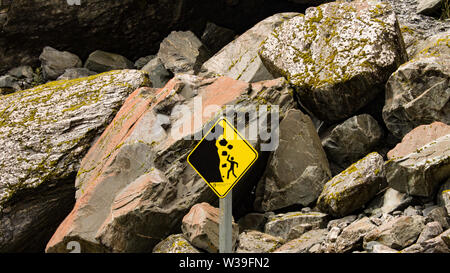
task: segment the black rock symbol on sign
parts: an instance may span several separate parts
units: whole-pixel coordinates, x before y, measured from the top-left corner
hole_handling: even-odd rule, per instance
[[[235,168],[237,168],[240,166],[239,165],[235,160],[234,156],[231,156],[230,152],[233,148],[233,145],[227,143],[229,142],[225,139],[221,139],[219,142],[219,145],[223,147],[225,147],[230,151],[222,151],[221,156],[227,156],[226,160],[228,163],[223,164],[222,163],[221,168],[228,168],[227,173],[227,179],[231,178],[230,177],[230,174],[237,178],[236,174],[235,173]]]

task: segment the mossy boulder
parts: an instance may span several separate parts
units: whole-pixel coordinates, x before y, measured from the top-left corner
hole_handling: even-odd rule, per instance
[[[239,236],[239,243],[236,250],[236,253],[269,253],[273,251],[282,245],[285,241],[284,239],[266,234],[258,231],[252,230],[248,230],[243,232]]]
[[[297,92],[300,102],[309,109],[319,118],[323,120],[334,121],[348,117],[364,106],[373,99],[384,89],[384,84],[397,67],[408,59],[396,16],[388,4],[376,1],[355,1],[353,2],[334,2],[307,9],[304,15],[299,15],[282,23],[265,41],[259,53],[260,57],[267,68],[273,75],[284,76],[297,87]]]
[[[171,235],[156,245],[153,250],[153,253],[200,253],[200,251],[193,246],[183,235],[184,234],[173,234],[175,235]]]
[[[323,190],[318,199],[317,204],[318,208],[322,211],[337,217],[342,217],[351,213],[360,208],[374,197],[380,190],[386,186],[386,182],[384,168],[384,162],[382,156],[375,152],[373,152],[349,167],[338,175],[334,177],[324,186]]]
[[[99,136],[121,106],[127,96],[138,87],[150,84],[147,75],[143,72],[132,70],[112,72],[75,80],[51,82],[40,86],[0,97],[0,144],[2,148],[0,152],[0,251],[35,250],[42,251],[53,231],[70,210],[74,200],[74,181],[82,158],[96,137]]]

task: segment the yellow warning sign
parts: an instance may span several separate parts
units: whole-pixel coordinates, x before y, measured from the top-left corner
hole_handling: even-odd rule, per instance
[[[220,198],[224,198],[228,193],[250,168],[258,157],[258,153],[239,133],[225,118],[220,118],[191,152],[188,156],[187,161],[191,166],[205,181]]]

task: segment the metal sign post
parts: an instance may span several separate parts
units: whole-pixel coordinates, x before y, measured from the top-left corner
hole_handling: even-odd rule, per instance
[[[219,203],[220,211],[219,218],[220,216],[219,229],[219,253],[232,253],[232,192],[231,189],[225,197],[220,199]]]

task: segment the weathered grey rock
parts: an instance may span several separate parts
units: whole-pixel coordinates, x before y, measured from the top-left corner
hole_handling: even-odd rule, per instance
[[[296,226],[303,224],[311,224],[313,229],[317,229],[326,227],[327,215],[323,213],[317,212],[304,213],[298,212],[288,212],[290,213],[276,215],[269,219],[265,226],[265,233],[286,239],[290,232],[290,230]]]
[[[90,76],[97,74],[98,73],[88,70],[90,69],[84,68],[68,68],[70,69],[66,69],[64,73],[57,78],[57,80],[69,80],[73,79],[82,78]]]
[[[444,1],[438,0],[418,0],[417,13],[424,15],[436,16],[440,15],[441,11],[441,3]]]
[[[342,229],[346,227],[350,224],[356,220],[357,220],[357,216],[355,215],[349,215],[342,218],[336,219],[329,221],[327,225],[327,229],[330,230],[334,227],[338,227]]]
[[[369,102],[382,90],[387,79],[407,58],[399,27],[394,13],[386,3],[372,1],[355,1],[350,3],[340,2],[334,2],[307,9],[304,16],[297,16],[285,22],[271,34],[265,42],[260,52],[261,57],[268,70],[274,75],[283,75],[292,83],[297,86],[299,100],[321,120],[336,121],[350,116]]]
[[[153,250],[153,253],[201,253],[200,251],[190,244],[190,242],[185,238],[184,238],[183,234],[173,234],[175,235],[171,235],[156,245]]]
[[[142,67],[142,70],[147,71],[149,74],[150,79],[154,88],[162,88],[173,76],[173,74],[165,68],[159,57],[155,57]]]
[[[447,213],[450,217],[450,177],[441,187],[438,192],[437,196],[438,204],[441,206],[446,208],[447,212]]]
[[[398,253],[398,251],[380,243],[375,241],[372,241],[368,243],[367,244],[365,247],[365,250],[369,253]]]
[[[389,183],[389,186],[401,192],[413,195],[429,197],[435,193],[441,182],[450,177],[450,135],[446,135],[430,143],[403,157],[389,160],[385,165],[387,182]]]
[[[318,199],[317,204],[318,208],[322,211],[338,217],[342,217],[351,213],[360,208],[374,197],[386,184],[384,170],[384,162],[382,157],[378,153],[374,152],[355,163],[338,175],[334,177],[324,186],[323,190]]]
[[[333,128],[327,135],[322,138],[322,144],[327,155],[330,160],[344,168],[360,159],[364,156],[371,152],[381,139],[383,135],[383,132],[375,119],[371,116],[367,114],[363,114],[350,118]]]
[[[92,71],[99,72],[99,73],[107,71],[123,69],[133,68],[134,64],[129,60],[125,57],[118,54],[97,50],[90,54],[85,63],[84,67]]]
[[[67,68],[74,68],[82,66],[82,62],[80,58],[74,54],[66,51],[59,51],[51,47],[46,46],[39,57],[44,77],[49,80],[54,80],[64,73]]]
[[[185,237],[195,246],[211,253],[217,253],[219,249],[219,209],[211,206],[207,203],[201,203],[193,206],[187,215],[182,219],[182,230]],[[234,249],[238,238],[238,227],[233,221],[232,244],[232,249]]]
[[[182,73],[197,74],[199,71],[203,63],[211,56],[209,51],[195,35],[195,34],[190,31],[172,31],[161,43],[157,56],[160,58],[166,69],[170,70],[173,74]]]
[[[402,216],[385,223],[369,232],[364,237],[364,248],[370,241],[376,241],[385,245],[391,248],[398,250],[402,249],[414,243],[417,239],[425,226],[425,218],[421,216]]]
[[[201,38],[202,43],[209,49],[212,54],[214,54],[221,50],[225,46],[232,41],[233,41],[236,35],[234,31],[230,29],[219,26],[211,22],[208,22],[202,35]]]
[[[437,139],[450,133],[450,126],[441,122],[434,122],[427,125],[421,125],[415,128],[404,136],[401,142],[392,149],[387,154],[388,159],[392,159],[402,157],[416,151],[425,145],[436,140]]]
[[[239,219],[238,224],[240,233],[241,233],[246,230],[250,230],[263,231],[266,223],[268,219],[268,215],[267,214],[259,213],[249,213]]]
[[[18,79],[10,75],[5,75],[0,77],[0,89],[2,90],[1,95],[8,94],[18,90],[20,90],[20,86],[18,82]]]
[[[148,63],[157,56],[155,55],[147,55],[149,56],[141,57],[135,61],[134,66],[135,68],[139,70],[141,69]]]
[[[400,66],[396,72],[391,75],[386,85],[386,102],[383,108],[383,118],[387,127],[396,137],[401,138],[417,126],[430,123],[434,121],[440,121],[444,123],[450,123],[450,55],[443,55],[439,57],[435,56],[417,58]]]
[[[32,79],[34,75],[34,73],[32,67],[28,66],[18,66],[20,67],[16,67],[9,70],[7,74],[20,79]]]
[[[423,242],[414,244],[406,248],[401,251],[403,253],[450,253],[450,229],[433,238]]]
[[[264,211],[269,211],[285,207],[296,204],[308,205],[315,201],[322,190],[324,184],[328,181],[331,176],[327,159],[322,147],[315,128],[310,118],[299,110],[293,109],[287,112],[285,117],[280,124],[280,143],[276,151],[274,152],[267,168],[267,172],[260,187],[264,187],[264,194],[261,207]]]
[[[239,243],[236,250],[236,253],[267,253],[272,252],[276,249],[280,247],[285,241],[284,239],[260,232],[258,231],[250,230],[242,232],[239,236]]]
[[[224,75],[236,79],[242,80],[248,82],[256,82],[258,81],[272,79],[273,77],[267,70],[263,64],[258,54],[262,43],[272,31],[284,21],[298,15],[298,13],[283,13],[279,14],[276,14],[260,22],[234,40],[203,64],[202,71],[206,71],[208,73]]]
[[[442,207],[436,207],[427,212],[424,210],[423,214],[428,218],[439,223],[442,227],[445,230],[449,228],[448,215],[446,209]]]
[[[404,210],[404,215],[407,216],[422,215],[422,211],[415,208],[411,206],[408,207],[408,208]]]
[[[72,208],[74,200],[74,182],[81,160],[95,139],[112,119],[128,95],[137,88],[148,84],[148,78],[144,73],[132,70],[127,70],[103,74],[89,79],[51,83],[12,94],[1,98],[0,103],[0,144],[2,148],[0,154],[0,252],[25,251],[42,251],[57,226]]]
[[[434,238],[440,234],[444,231],[440,223],[435,221],[433,222],[427,223],[423,231],[421,232],[417,241],[417,243],[421,243],[430,239]]]
[[[364,212],[372,215],[381,214],[391,213],[397,210],[403,210],[410,205],[413,201],[413,197],[405,193],[402,193],[394,189],[388,187],[385,191],[380,192],[367,206]]]
[[[315,245],[320,244],[325,241],[327,233],[327,229],[320,229],[316,230],[312,230],[305,233],[300,237],[296,239],[290,241],[286,243],[274,251],[276,253],[308,253],[311,248]]]
[[[422,57],[433,57],[431,56],[440,57],[446,57],[450,55],[450,49],[448,45],[448,42],[450,38],[450,30],[446,30],[448,31],[441,32],[429,37],[418,45],[416,54],[413,57],[414,59]],[[450,23],[447,21],[448,28],[450,29]]]
[[[350,225],[343,229],[339,236],[337,237],[335,247],[335,251],[339,253],[345,252],[349,252],[357,249],[362,246],[363,238],[365,235],[376,227],[368,217],[363,218],[358,220],[350,224]]]
[[[319,228],[318,227],[317,224],[313,223],[314,224],[309,223],[303,224],[297,225],[295,226],[290,229],[287,236],[287,240],[292,240],[298,238],[302,235],[308,231]]]

